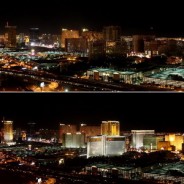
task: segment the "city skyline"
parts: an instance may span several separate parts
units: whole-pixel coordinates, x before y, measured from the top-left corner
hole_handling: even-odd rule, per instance
[[[184,82],[184,42],[183,9],[182,2],[178,0],[169,2],[156,0],[145,1],[127,0],[102,1],[92,0],[85,1],[63,0],[41,1],[31,0],[23,1],[18,0],[14,1],[2,1],[0,15],[0,154],[0,180],[7,184],[35,183],[108,183],[161,183],[165,182],[184,183],[184,130],[183,126]]]
[[[27,31],[31,27],[39,27],[42,33],[47,32],[58,34],[60,34],[61,27],[76,29],[80,29],[84,27],[94,30],[102,30],[103,26],[112,25],[118,25],[122,27],[122,34],[128,35],[135,34],[154,33],[159,36],[159,35],[178,36],[183,36],[182,19],[182,13],[180,3],[174,2],[166,2],[153,1],[148,4],[140,1],[138,2],[136,1],[124,2],[123,6],[122,3],[118,1],[113,1],[113,3],[100,3],[96,0],[85,2],[74,1],[69,0],[60,2],[55,0],[50,3],[43,3],[34,0],[26,2],[25,8],[22,8],[23,3],[19,1],[11,2],[10,6],[8,2],[3,2],[3,8],[0,14],[1,19],[0,24],[2,30],[8,20],[10,25],[16,25],[19,32]]]
[[[126,131],[134,129],[154,129],[158,132],[162,131],[171,132],[183,132],[182,121],[182,109],[178,107],[178,102],[182,103],[182,99],[180,94],[166,93],[162,93],[158,94],[154,93],[92,93],[60,93],[28,94],[24,93],[24,94],[14,93],[16,94],[1,94],[0,99],[8,99],[8,101],[1,102],[0,115],[1,121],[4,116],[6,120],[12,120],[14,123],[14,127],[19,128],[27,128],[27,123],[31,121],[37,123],[37,128],[43,128],[58,129],[59,123],[72,124],[77,124],[84,123],[94,125],[100,125],[102,121],[111,120],[120,121],[121,130]]]

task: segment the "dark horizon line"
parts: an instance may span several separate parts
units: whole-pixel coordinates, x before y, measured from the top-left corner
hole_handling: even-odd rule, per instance
[[[42,123],[37,123],[34,121],[31,120],[27,121],[27,123],[22,124],[18,124],[14,125],[16,124],[13,125],[15,131],[17,129],[22,129],[23,131],[29,129],[28,123],[33,122],[37,124],[35,124],[36,128],[36,131],[38,131],[42,129],[45,130],[49,129],[50,130],[59,131],[59,124],[62,122],[58,122],[56,126],[56,124],[54,124],[52,129],[50,126],[44,127],[43,127]],[[154,130],[156,134],[159,133],[184,133],[184,132],[181,131],[176,129],[177,130],[170,130],[170,128],[169,128],[165,130],[157,128],[149,127],[151,128],[134,128],[136,127],[132,128],[128,127],[124,129],[123,130],[120,126],[120,131],[125,133],[127,132],[131,132],[131,130]],[[86,124],[88,126],[99,126],[100,128],[101,124],[89,123],[83,123]],[[67,125],[71,124],[69,125],[75,125],[79,127],[81,123],[62,123]],[[14,123],[14,120],[9,119],[7,120],[4,121],[13,121]],[[1,128],[3,125],[2,120],[1,122]]]
[[[29,34],[29,29],[32,28],[39,28],[40,32],[40,34],[47,34],[60,35],[61,33],[61,29],[64,28],[68,29],[79,30],[79,31],[85,28],[89,29],[89,31],[92,31],[103,32],[103,28],[105,27],[112,26],[117,26],[121,27],[122,31],[122,36],[126,36],[141,35],[154,35],[157,37],[176,37],[181,38],[179,37],[184,37],[184,34],[180,31],[176,31],[172,33],[171,32],[169,33],[163,30],[163,29],[159,31],[153,30],[147,27],[149,26],[137,28],[135,27],[127,27],[125,28],[124,26],[116,24],[106,24],[100,27],[99,26],[95,28],[93,28],[95,27],[90,25],[86,26],[62,26],[64,25],[58,26],[57,25],[54,27],[61,27],[57,29],[50,29],[50,27],[38,25],[31,26],[24,28],[23,27],[11,24],[8,25],[10,26],[16,26],[18,31],[17,30],[18,34],[22,33]],[[4,28],[5,30],[6,22],[2,30],[1,29],[0,34],[3,34],[5,31],[3,30]],[[46,29],[45,30],[45,31],[42,30]],[[1,32],[3,31],[3,33]]]

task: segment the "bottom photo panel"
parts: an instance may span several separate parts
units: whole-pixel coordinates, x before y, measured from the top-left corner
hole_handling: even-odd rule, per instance
[[[165,183],[180,184],[184,183],[184,140],[183,109],[184,99],[182,93],[85,93],[1,93],[0,99],[0,183],[5,184],[115,184],[148,184]]]

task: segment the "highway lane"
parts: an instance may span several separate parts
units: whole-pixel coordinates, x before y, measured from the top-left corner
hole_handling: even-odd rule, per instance
[[[132,91],[174,91],[170,89],[165,89],[153,86],[149,86],[143,85],[144,86],[139,85],[135,85],[122,83],[112,83],[108,82],[91,80],[87,79],[76,78],[69,76],[58,76],[47,72],[39,71],[32,71],[26,70],[28,71],[22,71],[7,69],[0,69],[0,73],[2,74],[20,77],[24,80],[31,80],[48,83],[54,82],[58,83],[59,87],[54,90],[50,90],[52,91],[56,91],[56,92],[60,91],[64,91],[68,87],[62,88],[62,86],[68,86],[70,92],[71,91],[88,91],[111,92]]]

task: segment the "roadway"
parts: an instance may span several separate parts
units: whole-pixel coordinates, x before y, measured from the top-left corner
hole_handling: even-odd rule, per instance
[[[47,72],[41,71],[24,70],[26,71],[19,70],[5,69],[0,69],[0,73],[6,75],[10,75],[16,77],[22,78],[25,82],[34,82],[32,81],[39,82],[39,83],[44,82],[48,85],[41,89],[38,85],[34,88],[30,88],[30,91],[34,91],[38,92],[40,91],[47,92],[45,91],[55,92],[62,91],[60,92],[67,91],[65,92],[72,91],[96,91],[107,92],[134,91],[173,91],[175,90],[160,88],[155,86],[137,85],[128,84],[120,83],[115,83],[100,81],[91,80],[87,79],[76,78],[68,76],[58,76]]]

